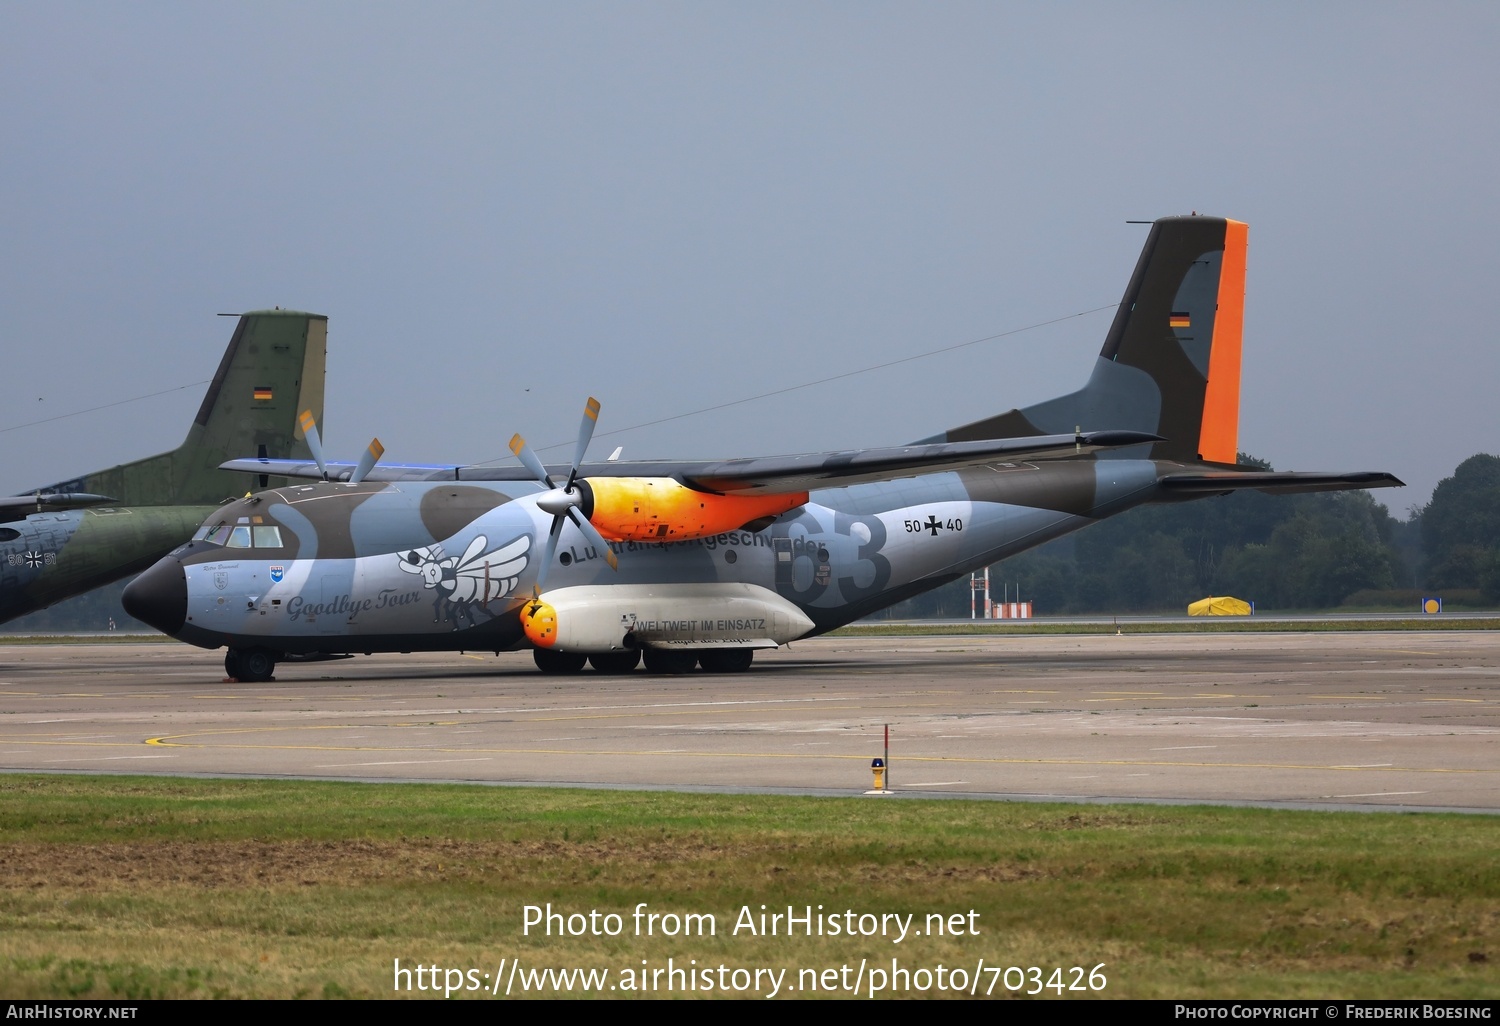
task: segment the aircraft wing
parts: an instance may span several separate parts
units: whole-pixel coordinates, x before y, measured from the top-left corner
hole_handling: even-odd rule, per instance
[[[1000,462],[1074,457],[1108,449],[1160,441],[1159,436],[1143,432],[1106,430],[1071,434],[924,444],[718,461],[613,462],[586,464],[580,468],[580,477],[671,477],[695,489],[714,493],[783,494],[929,474]],[[536,479],[523,467],[462,467],[450,465],[377,464],[365,481],[440,480],[497,481]],[[321,481],[323,474],[314,462],[247,457],[220,464],[223,469]],[[330,480],[347,479],[355,464],[327,462]],[[567,477],[568,467],[548,468],[556,477]]]
[[[1160,478],[1160,487],[1167,492],[1189,495],[1226,494],[1235,490],[1254,489],[1269,493],[1298,493],[1405,486],[1403,482],[1390,473],[1376,472],[1345,473],[1246,471],[1223,470],[1170,474]]]
[[[62,511],[114,503],[118,501],[107,496],[84,493],[36,493],[31,495],[11,497],[0,497],[0,522],[21,520],[32,514]]]
[[[783,494],[902,478],[1009,461],[1066,458],[1124,446],[1161,441],[1158,436],[1136,431],[1098,431],[1067,435],[1042,436],[945,443],[932,443],[788,456],[739,459],[683,467],[674,476],[692,488],[707,492],[745,494]]]

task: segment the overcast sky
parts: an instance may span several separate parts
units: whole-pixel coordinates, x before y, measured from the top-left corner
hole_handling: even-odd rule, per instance
[[[1500,5],[1484,4],[529,3],[0,3],[0,341],[4,357],[0,489],[7,494],[176,446],[185,433],[234,325],[215,314],[281,305],[330,316],[325,444],[350,460],[377,434],[394,460],[475,462],[501,456],[518,429],[537,446],[571,442],[587,395],[604,403],[594,457],[727,457],[899,443],[1082,385],[1112,313],[1069,316],[1118,302],[1147,230],[1125,222],[1199,210],[1251,224],[1240,448],[1287,470],[1390,470],[1411,487],[1376,494],[1400,517],[1473,452],[1500,452],[1494,303],[1500,262]],[[604,433],[1060,318],[1060,323],[823,385],[618,434]],[[189,384],[167,395],[38,426],[32,421]]]

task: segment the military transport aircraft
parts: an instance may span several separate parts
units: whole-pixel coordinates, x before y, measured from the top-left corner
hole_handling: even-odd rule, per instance
[[[1155,222],[1089,380],[1080,391],[897,447],[715,462],[582,463],[600,407],[589,400],[571,467],[547,469],[518,435],[510,443],[521,467],[491,468],[328,463],[315,443],[312,463],[243,458],[225,465],[256,473],[312,478],[315,483],[265,490],[216,510],[191,540],[141,575],[125,591],[126,610],[170,635],[205,648],[228,646],[226,670],[240,680],[267,680],[285,655],[423,650],[506,650],[530,645],[543,672],[628,672],[642,660],[656,672],[745,670],[755,651],[826,631],[1028,548],[1144,503],[1177,501],[1253,488],[1280,493],[1400,485],[1386,473],[1276,473],[1235,465],[1247,230],[1245,223],[1194,215]]]
[[[321,315],[275,310],[243,314],[184,443],[175,450],[34,491],[31,495],[0,499],[0,623],[141,571],[192,536],[199,524],[221,503],[246,491],[244,475],[218,469],[227,458],[250,451],[291,456],[311,452],[296,436],[298,410],[323,409],[327,318]]]

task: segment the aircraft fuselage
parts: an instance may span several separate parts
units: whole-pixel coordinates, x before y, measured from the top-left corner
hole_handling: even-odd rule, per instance
[[[572,673],[588,661],[600,673],[628,672],[642,658],[653,672],[735,672],[748,667],[755,650],[831,629],[1141,503],[1191,500],[1246,489],[1287,493],[1397,486],[1401,481],[1383,472],[1282,472],[1239,466],[1237,447],[1247,225],[1197,214],[1155,221],[1089,377],[1078,391],[964,424],[908,445],[703,462],[583,463],[601,405],[591,397],[585,405],[574,458],[564,475],[544,466],[518,432],[509,443],[520,468],[408,464],[377,469],[372,458],[347,467],[351,484],[319,484],[266,491],[216,512],[194,541],[147,571],[124,592],[127,610],[177,637],[205,647],[230,646],[225,669],[237,679],[267,680],[281,654],[436,649],[501,650],[529,643],[543,672]],[[347,470],[316,455],[312,464],[262,458],[233,460],[227,466],[252,473],[337,480]]]
[[[562,621],[558,650],[608,651],[628,644],[762,647],[820,633],[1153,497],[1160,464],[1149,459],[1010,463],[820,492],[760,530],[736,530],[670,543],[610,542],[620,569],[609,571],[603,554],[570,524],[563,528],[544,596]],[[537,508],[534,485],[420,484],[311,484],[266,491],[216,510],[194,540],[151,569],[131,589],[149,621],[184,641],[207,647],[261,647],[285,653],[332,653],[445,649],[504,650],[525,644],[521,608],[530,602],[552,515]]]

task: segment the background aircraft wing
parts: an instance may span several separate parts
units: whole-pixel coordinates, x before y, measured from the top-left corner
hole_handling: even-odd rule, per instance
[[[920,444],[782,456],[713,461],[608,462],[581,466],[579,477],[671,477],[695,489],[718,493],[792,493],[955,470],[997,462],[1074,457],[1106,449],[1160,441],[1157,435],[1135,431],[1093,431],[1074,434]],[[525,467],[463,467],[443,464],[377,464],[364,479],[368,481],[438,480],[535,480]],[[320,481],[324,475],[315,462],[245,457],[221,464],[222,469]],[[348,462],[326,462],[329,480],[347,480],[356,465]],[[566,477],[567,468],[554,468]]]
[[[105,496],[86,493],[36,493],[36,494],[11,497],[0,497],[0,522],[19,520],[36,513],[55,512],[115,503],[115,499]]]
[[[524,468],[478,468],[482,473],[474,473],[475,468],[444,464],[377,463],[363,480],[378,482],[442,480],[531,480]],[[263,458],[240,458],[221,463],[219,469],[319,481],[325,478],[324,472],[315,461],[306,460]],[[353,462],[328,460],[326,464],[328,481],[348,481],[358,465]]]

